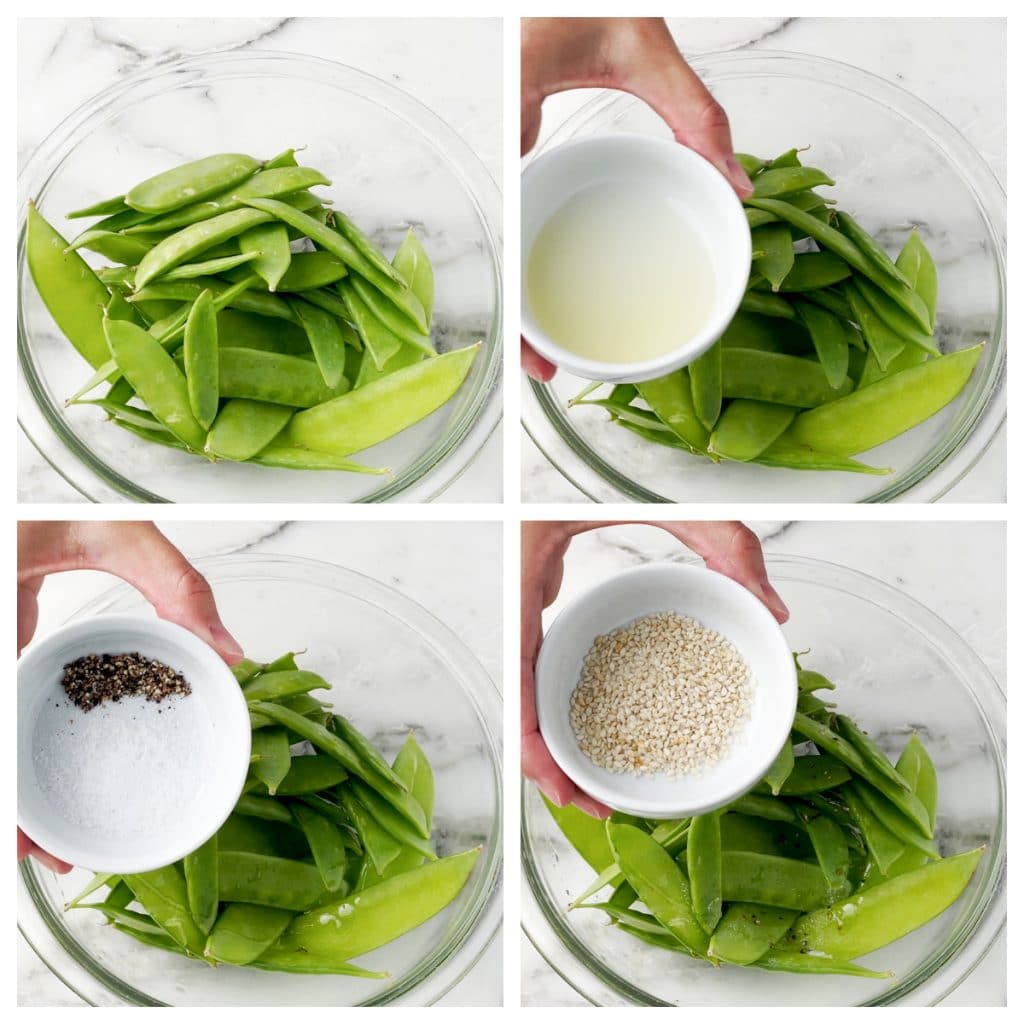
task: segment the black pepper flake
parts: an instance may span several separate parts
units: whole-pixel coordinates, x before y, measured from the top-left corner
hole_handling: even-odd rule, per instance
[[[191,695],[191,686],[182,674],[161,662],[144,657],[137,652],[119,654],[89,654],[65,665],[62,686],[69,699],[78,707],[86,712],[107,701],[119,701],[122,697],[143,696],[150,701],[159,702],[173,695]]]

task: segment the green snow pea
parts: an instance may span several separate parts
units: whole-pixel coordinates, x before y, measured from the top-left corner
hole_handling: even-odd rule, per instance
[[[795,910],[808,911],[827,904],[829,887],[818,865],[783,857],[740,851],[728,850],[722,852],[722,898],[727,901],[765,904]]]
[[[354,724],[342,715],[334,714],[330,726],[356,753],[368,767],[387,782],[409,792],[409,787],[402,777],[391,767],[376,746],[356,728]]]
[[[411,426],[445,404],[455,393],[466,378],[479,350],[478,343],[402,369],[352,392],[296,414],[283,435],[297,446],[344,456],[372,446]]]
[[[367,236],[340,210],[336,210],[332,213],[336,230],[348,240],[353,246],[378,272],[394,282],[403,286],[408,285],[402,276]]]
[[[739,310],[745,313],[754,314],[792,321],[797,321],[798,317],[791,303],[780,296],[770,293],[764,293],[754,290],[748,290],[743,296],[739,304]]]
[[[260,167],[259,162],[243,154],[218,154],[187,163],[158,174],[136,185],[125,194],[124,203],[133,209],[152,214],[165,213],[224,191],[252,176]]]
[[[208,959],[218,962],[244,966],[256,959],[280,937],[296,915],[290,910],[249,904],[233,903],[228,905],[220,915],[207,941],[204,954]]]
[[[315,471],[341,471],[368,474],[386,474],[391,471],[385,467],[369,467],[333,454],[309,450],[290,444],[281,443],[274,441],[251,460],[257,464],[275,468]]]
[[[599,400],[586,400],[575,403],[578,407],[591,405],[606,409],[610,414],[612,419],[638,426],[646,430],[669,435],[674,438],[676,434],[653,411],[640,408],[608,398]]]
[[[793,407],[749,399],[733,399],[725,409],[714,428],[708,444],[708,453],[735,461],[748,461],[759,455],[784,433],[795,417],[797,411]]]
[[[794,770],[795,762],[792,741],[787,737],[774,761],[765,775],[763,780],[768,786],[773,796],[778,796],[782,788]]]
[[[851,861],[850,854],[844,831],[838,823],[826,815],[803,809],[797,811],[806,829],[828,888],[827,897],[829,903],[833,902],[850,892],[851,886],[849,879]]]
[[[184,363],[189,402],[194,418],[208,431],[217,416],[219,404],[219,368],[217,318],[211,292],[206,290],[199,295],[189,312],[184,335]]]
[[[932,336],[932,331],[923,331],[916,322],[884,292],[865,278],[855,274],[851,287],[860,297],[866,304],[877,318],[892,332],[903,341],[916,346],[933,355],[939,355],[940,351]]]
[[[741,966],[751,964],[769,952],[773,944],[784,936],[799,915],[799,911],[759,904],[743,902],[735,902],[728,907],[711,937],[708,952],[712,957]]]
[[[883,270],[843,233],[803,211],[781,200],[753,198],[746,201],[750,206],[773,213],[806,233],[822,246],[832,251],[888,294],[899,305],[916,320],[923,329],[930,330],[930,319],[923,301],[911,288]]]
[[[412,848],[429,860],[435,860],[436,856],[429,838],[424,838],[421,831],[430,831],[426,828],[421,830],[410,825],[407,819],[393,808],[391,804],[358,778],[352,778],[346,784],[361,805],[380,827],[395,839],[403,846]]]
[[[833,388],[820,364],[794,356],[736,348],[727,348],[722,350],[722,393],[731,398],[744,398],[803,408],[812,408],[832,401],[852,390],[853,382],[845,377],[841,388]]]
[[[937,777],[934,765],[926,749],[915,732],[908,741],[897,762],[896,768],[926,809],[932,830],[934,830],[937,805]]]
[[[128,236],[93,228],[77,236],[69,250],[87,249],[115,262],[131,266],[143,259],[159,240],[159,236]]]
[[[791,973],[823,975],[833,974],[883,980],[887,980],[893,977],[893,972],[873,970],[854,963],[822,956],[789,951],[773,950],[754,962],[753,966],[764,970]]]
[[[687,366],[694,409],[705,430],[712,431],[718,419],[722,409],[722,347],[716,342],[705,352]]]
[[[851,271],[847,263],[829,250],[822,251],[796,254],[793,267],[783,280],[779,290],[783,292],[804,292],[822,289],[851,277]]]
[[[315,251],[292,254],[290,264],[278,283],[278,290],[282,292],[302,292],[314,290],[334,283],[345,277],[348,272],[346,264],[328,252]]]
[[[861,798],[862,791],[847,783],[838,792],[851,813],[870,853],[871,858],[881,875],[887,875],[891,866],[898,860],[905,850],[906,845],[902,839],[891,832],[877,817]]]
[[[339,787],[337,792],[346,816],[353,824],[359,836],[364,854],[364,871],[372,871],[382,877],[388,870],[391,864],[401,855],[403,848],[401,843],[378,823],[347,787]]]
[[[338,285],[338,290],[347,308],[350,312],[357,332],[367,353],[378,370],[382,370],[387,362],[398,352],[402,345],[402,339],[375,317],[351,283],[346,281]]]
[[[345,844],[335,824],[306,805],[298,802],[290,806],[296,821],[306,838],[325,887],[332,892],[338,892],[345,884],[345,874],[348,860]]]
[[[905,846],[912,845],[931,859],[938,859],[940,855],[933,840],[922,836],[919,831],[909,824],[905,816],[885,797],[866,784],[857,780],[852,780],[849,784],[857,795],[863,806],[867,808],[880,824],[890,832]]]
[[[66,214],[67,219],[78,219],[95,216],[104,216],[122,213],[130,209],[124,201],[124,196],[120,195],[109,199],[101,200],[89,206],[81,208]]]
[[[304,331],[296,324],[240,310],[229,308],[218,312],[218,340],[222,347],[257,349],[291,355],[301,355],[309,353],[309,343]]]
[[[78,906],[86,898],[104,886],[112,888],[120,884],[120,874],[106,872],[93,873],[92,878],[78,894],[64,904],[64,909],[67,910]]]
[[[857,379],[857,388],[861,389],[867,386],[901,371],[920,364],[929,359],[928,352],[914,345],[906,345],[903,350],[890,361],[886,370],[882,370],[873,353],[868,353]]]
[[[286,729],[281,728],[266,728],[254,732],[252,736],[252,747],[250,773],[265,785],[270,796],[274,796],[280,783],[287,775],[291,762],[290,746]]]
[[[856,316],[846,296],[845,288],[848,282],[840,282],[839,286],[812,290],[802,294],[802,298],[818,305],[832,313],[844,322],[851,322],[856,321]],[[861,341],[854,341],[851,334],[851,343],[863,348],[865,344]]]
[[[697,956],[706,955],[708,939],[693,909],[690,887],[685,874],[655,838],[630,825],[607,825],[609,842],[619,868],[640,899],[667,930]]]
[[[706,451],[709,435],[698,415],[694,405],[688,370],[684,368],[659,378],[637,383],[635,387],[640,396],[650,407],[664,424],[692,451],[700,453]]]
[[[481,849],[475,849],[429,863],[338,901],[334,900],[296,918],[277,942],[259,960],[259,966],[302,971],[306,961],[338,964],[382,946],[425,922],[449,905],[465,887]]]
[[[691,820],[686,850],[686,863],[694,914],[704,931],[710,935],[714,930],[722,915],[722,849],[719,817],[716,812],[696,816]]]
[[[300,694],[306,694],[318,689],[331,690],[333,686],[319,674],[307,670],[291,669],[267,670],[254,679],[243,685],[243,693],[249,703],[260,701],[274,701]]]
[[[936,267],[930,253],[916,230],[911,234],[896,260],[896,266],[921,298],[928,311],[931,328],[934,330],[936,319],[937,295],[938,287]]]
[[[759,198],[788,195],[824,185],[831,186],[835,184],[834,180],[821,170],[812,167],[775,165],[762,171],[754,182],[754,196]]]
[[[293,796],[313,794],[334,787],[348,778],[348,772],[333,759],[325,755],[293,756],[287,773],[278,785],[277,796]]]
[[[762,465],[806,471],[829,471],[852,472],[877,475],[887,475],[892,473],[892,468],[873,467],[847,457],[825,452],[819,452],[809,446],[788,442],[788,432],[750,462]]]
[[[322,309],[299,298],[290,298],[289,304],[304,330],[324,381],[329,388],[336,388],[344,377],[346,346],[342,327],[336,319]]]
[[[722,850],[736,850],[780,856],[792,856],[805,845],[806,838],[796,827],[782,822],[773,822],[732,812],[722,814],[720,823]]]
[[[42,216],[34,204],[29,203],[26,226],[26,257],[30,273],[41,298],[59,328],[79,353],[95,368],[108,362],[110,354],[103,328],[104,308],[110,300],[110,293],[86,262],[75,252],[64,252],[68,244]]]
[[[244,253],[253,252],[258,253],[251,267],[265,281],[270,292],[275,292],[290,265],[292,257],[287,229],[283,224],[277,223],[260,224],[243,232],[238,239],[239,248]]]
[[[768,166],[768,162],[751,154],[738,152],[733,155],[746,174],[751,178],[763,170]]]
[[[426,322],[431,323],[434,303],[434,279],[432,265],[426,252],[411,227],[399,247],[392,261],[393,266],[423,306]]]
[[[729,810],[748,816],[792,824],[797,821],[795,813],[784,800],[769,796],[764,796],[748,793],[732,802],[729,806]]]
[[[220,851],[218,858],[219,894],[222,901],[234,903],[245,903],[296,911],[305,911],[330,897],[330,892],[322,881],[319,871],[314,865],[283,858],[239,851]]]
[[[105,319],[103,324],[110,351],[118,368],[157,419],[186,446],[195,451],[201,451],[205,441],[206,431],[193,415],[186,378],[173,359],[154,337],[129,321]]]
[[[205,945],[205,936],[192,918],[185,878],[177,865],[171,865],[148,872],[123,875],[123,879],[150,916],[177,944],[196,956],[201,956]]]
[[[217,833],[219,852],[231,850],[299,860],[307,858],[310,852],[304,837],[294,826],[294,820],[289,812],[288,822],[269,821],[244,815],[234,810]]]
[[[219,349],[220,395],[226,398],[247,398],[305,409],[325,403],[348,390],[348,382],[343,377],[334,389],[327,386],[316,363],[306,359],[281,353],[224,346]]]
[[[234,810],[236,814],[257,818],[267,821],[292,824],[293,820],[290,812],[286,806],[272,797],[248,794],[243,794],[236,803]]]
[[[183,868],[191,916],[203,934],[208,935],[216,920],[219,905],[218,886],[218,842],[216,834],[183,859]]]
[[[837,455],[853,455],[882,444],[928,419],[956,398],[967,383],[982,352],[983,343],[971,348],[947,354],[899,372],[819,408],[800,414],[784,436],[794,442]]]
[[[905,340],[877,315],[874,310],[866,301],[854,282],[846,282],[845,293],[865,339],[869,350],[883,371],[887,369],[891,362],[901,354],[906,344]]]
[[[356,306],[360,305],[361,315],[365,318],[368,314],[403,343],[411,345],[429,355],[436,354],[428,333],[423,333],[418,329],[405,317],[399,314],[394,306],[377,290],[357,275],[353,275],[350,281],[338,286],[350,311],[357,317]],[[353,302],[352,291],[358,296],[359,303]]]
[[[843,327],[842,322],[831,313],[813,303],[805,302],[796,302],[795,307],[799,315],[807,327],[813,341],[818,358],[829,384],[835,389],[841,388],[846,380],[849,366],[849,346],[847,334]]]
[[[804,755],[794,758],[792,769],[780,788],[780,794],[784,796],[802,796],[825,791],[840,785],[851,777],[850,770],[843,762],[825,753],[817,755]]]
[[[866,230],[861,227],[849,214],[843,211],[838,211],[836,217],[836,226],[864,255],[878,271],[899,284],[908,287],[912,287],[909,281],[894,263],[885,251]]]
[[[414,735],[410,732],[395,758],[392,767],[394,772],[405,784],[423,810],[429,831],[432,822],[434,803],[434,779],[431,765],[425,753],[417,742]]]
[[[599,874],[616,863],[608,839],[604,821],[592,817],[570,804],[563,807],[557,807],[542,794],[542,798],[552,817],[565,837],[592,869]]]
[[[250,250],[246,249],[238,254],[218,257],[195,263],[179,265],[162,276],[161,282],[171,282],[218,275],[228,270],[250,263],[263,255],[261,251],[257,249]]]
[[[835,717],[835,731],[860,753],[863,758],[897,787],[909,791],[913,788],[905,778],[890,762],[884,751],[865,733],[857,725],[849,716],[840,714]]]
[[[218,414],[208,436],[204,450],[210,456],[236,461],[243,461],[251,459],[265,449],[284,428],[294,412],[290,407],[242,398],[232,398],[225,403]]]
[[[936,917],[957,901],[968,884],[985,850],[980,848],[940,860],[855,893],[830,906],[807,914],[797,920],[790,932],[778,945],[778,950],[817,953],[843,960],[850,960],[890,944]]]
[[[80,400],[68,404],[93,406],[103,409],[112,418],[120,421],[130,423],[145,430],[169,434],[168,429],[149,412],[139,407],[121,403],[113,402],[108,399],[98,399],[94,400]]]
[[[753,260],[754,267],[769,283],[773,292],[778,292],[781,285],[793,269],[795,256],[792,237],[789,227],[782,223],[773,223],[753,229],[751,235],[754,252],[764,253]]]

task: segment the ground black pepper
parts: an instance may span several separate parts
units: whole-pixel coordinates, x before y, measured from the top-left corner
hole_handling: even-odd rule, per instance
[[[69,699],[78,707],[86,712],[108,700],[116,702],[126,696],[143,696],[156,703],[173,695],[187,696],[192,692],[190,685],[183,675],[162,662],[144,657],[137,652],[118,654],[88,654],[65,665],[62,686]]]

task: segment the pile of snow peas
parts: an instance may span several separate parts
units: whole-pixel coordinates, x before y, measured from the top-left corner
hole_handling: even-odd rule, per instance
[[[347,457],[393,436],[443,406],[464,383],[480,345],[437,354],[431,336],[435,281],[430,260],[411,228],[391,261],[348,217],[310,189],[332,184],[320,171],[300,165],[292,148],[264,163],[242,154],[217,154],[161,172],[119,196],[70,213],[67,218],[101,218],[69,243],[30,204],[27,220],[27,262],[39,294],[65,337],[96,372],[67,402],[94,406],[116,425],[145,440],[214,459],[252,462],[283,468],[380,472]],[[79,253],[86,249],[117,265],[94,270]]]
[[[943,912],[961,896],[983,854],[985,847],[944,857],[934,842],[939,787],[933,762],[915,732],[894,765],[854,721],[816,693],[836,688],[823,674],[801,668],[797,658],[799,697],[791,735],[763,780],[749,792],[719,811],[691,818],[650,822],[617,812],[605,823],[572,808],[546,804],[564,835],[598,875],[571,908],[602,911],[614,926],[640,941],[698,960],[803,974],[836,974],[885,979],[893,974],[861,966],[855,960],[900,939]]]
[[[716,461],[745,462],[792,469],[887,474],[893,471],[852,458],[913,428],[941,410],[962,392],[981,354],[983,344],[942,355],[934,339],[938,291],[935,263],[917,231],[911,233],[895,262],[868,232],[817,189],[836,184],[823,170],[803,165],[795,148],[770,161],[746,154],[736,154],[755,188],[744,204],[752,241],[752,264],[748,285],[736,316],[718,342],[688,366],[655,380],[615,386],[605,397],[593,397],[602,384],[593,381],[569,404],[603,406],[616,424],[649,441]]]
[[[352,959],[388,943],[424,923],[454,901],[468,881],[480,847],[438,858],[431,838],[435,784],[430,763],[411,733],[392,763],[349,721],[313,696],[311,691],[332,688],[320,675],[299,668],[291,652],[268,664],[243,661],[232,669],[248,702],[253,733],[250,771],[242,794],[227,821],[206,843],[177,863],[139,874],[99,873],[66,907],[100,912],[114,929],[143,944],[206,961],[297,973],[342,974],[368,978],[387,977],[352,963]]]

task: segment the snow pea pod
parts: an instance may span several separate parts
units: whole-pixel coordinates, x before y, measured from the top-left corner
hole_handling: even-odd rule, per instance
[[[367,474],[385,474],[391,471],[385,467],[370,467],[339,456],[328,453],[308,450],[294,445],[281,443],[274,441],[249,461],[275,468],[314,471],[340,471]]]
[[[411,426],[445,404],[455,393],[466,378],[479,350],[478,343],[402,369],[364,387],[296,414],[282,436],[296,445],[343,456],[368,448]]]
[[[337,828],[333,823],[306,805],[296,802],[291,808],[297,822],[306,838],[325,887],[332,892],[340,891],[345,885],[345,875],[348,859],[345,845]]]
[[[34,204],[29,203],[26,225],[26,257],[30,273],[41,299],[61,331],[81,355],[95,368],[109,361],[110,353],[103,328],[104,308],[110,300],[110,293],[86,262],[75,252],[65,252],[68,243],[42,216]]]
[[[686,850],[686,864],[694,915],[705,932],[710,935],[715,929],[722,915],[722,849],[719,817],[716,812],[696,816],[691,820]]]
[[[851,886],[849,879],[851,861],[849,849],[843,830],[831,817],[813,811],[800,809],[798,813],[806,829],[828,888],[827,897],[829,903],[834,902],[850,892]]]
[[[92,878],[80,892],[64,904],[65,911],[77,907],[85,899],[104,886],[113,888],[120,883],[120,874],[106,872],[93,873]]]
[[[882,875],[887,875],[891,866],[898,860],[905,850],[906,844],[902,839],[891,832],[877,817],[861,798],[862,791],[848,783],[838,790],[840,796],[852,815],[877,868]]]
[[[199,295],[189,312],[184,335],[184,365],[189,402],[194,418],[208,431],[217,415],[219,404],[219,367],[217,325],[217,313],[213,306],[212,295],[207,289]]]
[[[351,774],[361,779],[394,807],[416,830],[424,838],[429,838],[423,811],[408,792],[383,780],[368,768],[348,744],[326,728],[278,705],[266,702],[256,702],[252,707],[283,725],[338,761]]]
[[[97,399],[95,400],[81,400],[67,404],[94,406],[102,409],[113,419],[129,423],[146,430],[169,433],[168,429],[149,412],[139,407],[117,402],[113,402],[108,399]]]
[[[835,184],[834,180],[824,172],[813,167],[776,165],[763,170],[754,182],[754,196],[760,198],[787,195],[825,185],[831,186]]]
[[[350,314],[358,334],[363,343],[366,352],[371,358],[376,368],[382,370],[387,362],[398,352],[402,345],[402,339],[375,317],[350,282],[345,281],[338,286],[338,290]]]
[[[938,285],[936,267],[929,251],[916,230],[911,234],[896,260],[896,266],[904,276],[916,293],[920,296],[928,311],[931,328],[934,330],[936,319],[937,295]]]
[[[542,795],[549,812],[563,834],[573,847],[594,871],[599,874],[615,864],[614,856],[610,847],[604,822],[586,814],[570,804],[563,807],[557,807]]]
[[[274,796],[280,783],[287,775],[291,762],[290,746],[287,731],[282,728],[265,728],[252,733],[251,770],[253,776],[265,785],[270,796]]]
[[[882,370],[873,353],[868,353],[864,360],[860,373],[856,376],[858,388],[863,388],[880,380],[906,369],[924,362],[929,358],[928,352],[914,345],[906,345],[902,351],[891,360],[886,370]]]
[[[807,302],[798,302],[794,304],[798,314],[807,327],[813,341],[818,358],[830,386],[835,389],[841,388],[846,380],[849,366],[849,347],[847,335],[840,321],[831,313],[817,305]]]
[[[404,780],[388,763],[376,746],[356,728],[354,724],[342,715],[334,714],[330,724],[331,729],[351,747],[367,766],[387,782],[409,792],[409,787]]]
[[[746,313],[755,314],[793,321],[798,321],[798,317],[791,303],[780,296],[769,293],[764,293],[754,290],[748,290],[743,296],[739,304],[739,310]]]
[[[725,409],[714,428],[708,444],[708,453],[735,461],[748,461],[759,455],[784,433],[797,414],[796,409],[788,406],[748,399],[733,399]]]
[[[429,355],[435,355],[436,353],[428,333],[423,333],[406,318],[399,314],[391,303],[385,300],[382,294],[356,274],[349,281],[339,287],[347,305],[354,316],[359,316],[350,292],[354,292],[358,298],[363,317],[369,315],[401,342],[412,346]]]
[[[260,163],[247,155],[230,153],[210,156],[175,167],[149,178],[130,189],[124,196],[124,203],[133,209],[152,214],[166,213],[224,191],[252,176],[260,167]]]
[[[792,769],[780,788],[780,794],[784,796],[802,796],[825,791],[842,784],[851,777],[850,769],[840,760],[827,754],[805,755],[794,758]]]
[[[575,403],[579,406],[595,406],[606,409],[610,414],[613,420],[625,422],[653,432],[665,434],[675,438],[673,430],[660,419],[653,411],[637,407],[608,398],[596,400],[586,400]]]
[[[795,823],[797,819],[795,814],[786,801],[774,797],[757,795],[748,793],[732,802],[729,806],[730,810],[753,817],[789,823]]]
[[[87,249],[111,261],[128,265],[134,265],[144,258],[161,237],[152,237],[147,234],[146,238],[124,235],[99,229],[92,229],[79,235],[68,248],[72,251]]]
[[[857,725],[848,715],[836,715],[834,730],[860,753],[863,758],[897,787],[908,791],[912,791],[912,786],[890,762],[884,751],[865,733]]]
[[[429,257],[412,228],[410,228],[395,254],[392,263],[396,270],[422,305],[427,324],[431,323],[434,303],[434,279],[433,270]]]
[[[330,892],[323,883],[317,868],[313,865],[289,859],[239,851],[220,851],[218,858],[219,896],[222,901],[267,906],[296,911],[305,911],[330,897]]]
[[[333,316],[322,309],[299,298],[291,298],[288,303],[305,332],[325,384],[334,389],[344,377],[346,350],[345,338],[340,324]]]
[[[233,903],[225,907],[209,936],[204,953],[207,958],[213,961],[241,966],[249,964],[256,959],[280,937],[296,915],[290,910],[249,904]]]
[[[854,283],[846,282],[844,293],[851,307],[865,339],[869,350],[883,370],[887,369],[891,362],[901,354],[906,344],[905,340],[885,323],[868,304]]]
[[[822,289],[851,277],[851,271],[847,263],[829,250],[815,252],[801,253],[795,256],[793,267],[781,282],[780,292],[802,292]]]
[[[265,281],[270,292],[276,291],[282,278],[288,269],[292,258],[287,228],[278,222],[258,225],[245,231],[239,236],[238,243],[241,252],[254,252],[257,254],[251,268]]]
[[[243,694],[249,703],[260,701],[274,701],[319,689],[332,690],[332,685],[319,674],[307,670],[291,669],[283,669],[275,671],[266,671],[243,686]]]
[[[878,320],[903,341],[919,347],[931,355],[940,355],[940,350],[932,336],[932,332],[922,330],[916,322],[884,292],[869,281],[859,275],[855,275],[850,286],[862,299],[861,309],[865,303]]]
[[[348,382],[343,377],[335,388],[329,388],[324,382],[320,371],[315,363],[305,359],[280,353],[241,348],[221,347],[219,351],[220,396],[227,398],[247,398],[304,409],[320,405],[348,391]]]
[[[709,349],[688,365],[687,369],[689,377],[694,409],[703,426],[709,431],[713,430],[721,412],[723,392],[722,377],[722,347],[716,342]]]
[[[830,287],[817,289],[803,293],[803,298],[818,305],[832,313],[842,321],[849,322],[856,321],[856,316],[849,302],[845,296],[845,284],[843,288]],[[864,343],[854,341],[851,335],[851,343],[863,349]]]
[[[760,969],[778,972],[821,975],[842,975],[872,979],[887,980],[893,977],[893,972],[873,970],[852,962],[821,956],[789,951],[772,950],[750,965]]]
[[[706,451],[709,435],[698,415],[694,405],[688,371],[684,368],[657,379],[637,383],[635,387],[640,396],[650,407],[662,422],[671,429],[673,433],[693,451],[698,453]]]
[[[733,155],[737,161],[749,177],[753,177],[768,166],[768,162],[751,154],[738,152]]]
[[[219,903],[218,888],[218,843],[216,832],[212,837],[184,858],[182,863],[191,915],[197,926],[204,935],[208,935],[216,921]]]
[[[241,398],[232,398],[225,403],[216,417],[207,439],[204,450],[209,455],[234,461],[250,460],[268,446],[287,424],[293,413],[291,407]]]
[[[429,833],[429,828],[418,829],[410,825],[407,818],[397,812],[388,801],[383,798],[361,780],[353,778],[346,784],[362,806],[376,823],[403,846],[413,849],[429,860],[437,859],[430,840],[422,835],[423,830]]]
[[[80,208],[66,214],[67,219],[78,219],[95,216],[106,216],[125,212],[130,209],[124,201],[124,196],[120,195],[112,198],[98,201],[86,207]]]
[[[246,250],[234,255],[223,256],[196,263],[179,265],[162,276],[161,280],[165,282],[171,282],[218,275],[226,271],[252,262],[262,255],[261,251],[257,249]]]
[[[348,272],[346,265],[330,253],[319,251],[292,254],[290,264],[278,284],[278,290],[282,292],[302,292],[314,290],[334,283],[345,277]]]
[[[765,776],[763,780],[768,786],[773,796],[778,796],[782,787],[791,775],[795,766],[795,762],[792,742],[788,736]]]
[[[147,872],[123,875],[124,882],[130,887],[136,898],[150,916],[176,943],[196,956],[201,956],[205,945],[205,936],[200,930],[191,916],[188,893],[184,876],[175,864]]]
[[[881,269],[858,248],[846,235],[808,213],[780,200],[753,198],[746,201],[750,206],[773,213],[806,233],[822,246],[832,251],[888,294],[902,308],[914,318],[922,329],[930,330],[930,320],[927,309],[919,296],[908,286]]]
[[[729,906],[711,937],[708,952],[710,956],[734,964],[743,966],[752,963],[768,953],[774,943],[784,936],[799,915],[799,911],[746,902],[736,902]]]
[[[432,768],[426,755],[416,740],[414,734],[410,732],[395,758],[392,768],[395,773],[405,784],[423,810],[428,831],[431,826],[434,804],[434,780]]]
[[[193,415],[186,378],[172,358],[156,339],[136,325],[127,321],[105,319],[103,324],[110,351],[119,369],[159,421],[190,449],[200,452],[205,441],[206,431]]]
[[[932,416],[956,398],[967,383],[982,352],[983,343],[971,348],[947,354],[902,371],[819,408],[800,414],[784,436],[794,442],[837,455],[853,455],[877,446],[903,433]]]
[[[670,933],[696,955],[706,955],[708,939],[693,909],[690,886],[684,873],[673,859],[653,837],[630,825],[609,825],[607,830],[610,845],[619,868],[640,899]]]
[[[234,813],[245,816],[258,818],[267,821],[289,824],[293,823],[292,815],[286,806],[273,798],[249,794],[245,794],[236,802]]]
[[[848,238],[880,272],[897,283],[906,287],[912,287],[909,281],[894,263],[885,251],[868,232],[864,229],[845,211],[838,211],[836,215],[836,223],[838,230]]]
[[[827,905],[828,900],[828,886],[818,866],[789,858],[741,851],[728,850],[722,852],[722,896],[723,900],[763,904],[795,910],[807,911]]]
[[[778,292],[783,282],[794,267],[795,256],[792,236],[788,225],[781,223],[772,223],[752,230],[751,237],[754,251],[764,253],[753,260],[753,264],[759,273],[769,282],[772,292]]]
[[[408,285],[403,277],[366,235],[340,210],[334,210],[333,219],[336,230],[348,240],[353,246],[373,267],[387,278],[403,286]]]
[[[796,444],[787,441],[788,434],[783,434],[780,438],[750,462],[758,464],[781,468],[806,471],[828,471],[851,472],[878,475],[887,475],[892,473],[892,468],[873,467],[847,457],[830,453],[817,451],[808,446]]]
[[[857,780],[852,780],[850,785],[864,806],[872,813],[879,823],[895,836],[902,844],[913,846],[922,852],[930,859],[938,859],[940,855],[933,840],[922,836],[919,831],[911,826],[904,815],[883,796],[866,784]]]
[[[347,787],[339,787],[337,792],[347,818],[354,826],[359,836],[364,854],[362,876],[371,871],[382,878],[402,853],[403,848],[401,843],[378,823]]]
[[[744,398],[803,408],[811,408],[834,401],[838,396],[848,394],[853,388],[853,381],[845,377],[841,387],[832,387],[821,365],[815,362],[783,354],[736,348],[724,348],[722,352],[722,389],[725,396],[732,398]]]
[[[896,769],[906,781],[928,812],[931,827],[934,828],[937,806],[937,777],[934,765],[927,751],[915,732],[908,741],[897,762]]]
[[[927,923],[956,902],[968,884],[985,850],[980,848],[940,860],[855,893],[828,907],[809,913],[798,919],[788,935],[778,943],[778,950],[817,953],[843,960],[851,960],[887,945]]]
[[[333,787],[348,779],[348,772],[332,758],[321,754],[301,756],[293,756],[287,773],[277,787],[277,796],[296,796],[317,793]]]
[[[780,822],[773,822],[733,812],[722,814],[720,823],[722,850],[741,850],[778,856],[791,856],[803,844],[796,836],[803,836],[796,827]]]
[[[259,960],[259,966],[302,971],[305,963],[340,964],[388,943],[430,919],[451,903],[465,887],[480,852],[479,847],[413,869],[340,901],[334,900],[296,918],[278,941]]]

